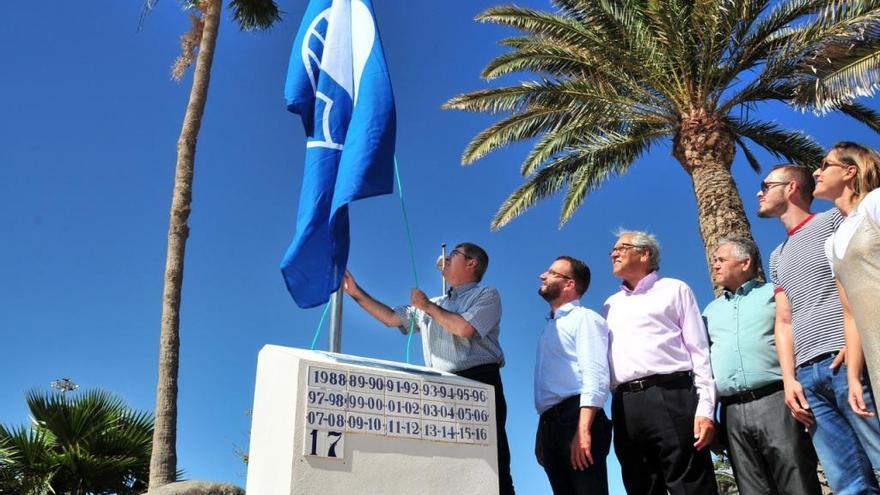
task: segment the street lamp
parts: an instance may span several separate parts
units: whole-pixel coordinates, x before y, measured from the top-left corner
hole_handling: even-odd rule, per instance
[[[62,379],[55,380],[50,383],[51,387],[56,390],[63,394],[67,392],[74,391],[80,387],[68,378],[60,378]]]

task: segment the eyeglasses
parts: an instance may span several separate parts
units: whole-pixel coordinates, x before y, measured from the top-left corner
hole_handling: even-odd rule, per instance
[[[559,273],[552,269],[549,269],[545,272],[550,275],[562,278],[569,280],[573,280],[573,278],[569,276]]]
[[[457,249],[454,249],[447,257],[446,255],[446,260],[450,260],[456,254],[461,256],[465,258],[466,259],[474,259],[473,257],[468,255]]]
[[[826,171],[829,167],[837,167],[846,168],[853,165],[843,163],[839,163],[831,162],[827,160],[823,159],[819,168],[820,171],[822,172]]]
[[[627,243],[621,243],[621,244],[612,248],[609,255],[621,254],[625,252],[630,249],[643,249],[643,247]]]
[[[774,181],[768,182],[762,181],[760,185],[760,191],[765,194],[773,187],[780,185],[787,185],[793,181]]]

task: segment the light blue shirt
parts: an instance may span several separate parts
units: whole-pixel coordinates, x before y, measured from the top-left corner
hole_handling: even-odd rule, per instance
[[[453,373],[484,364],[493,364],[504,365],[504,356],[499,343],[500,334],[501,300],[497,290],[491,287],[481,286],[473,281],[450,289],[447,294],[430,300],[446,310],[458,314],[474,327],[475,333],[469,338],[456,336],[445,330],[426,313],[412,306],[400,306],[393,309],[404,324],[399,328],[404,334],[408,334],[412,320],[415,320],[415,330],[422,333],[423,351],[426,366],[443,371]]]
[[[547,322],[538,343],[534,385],[535,406],[539,414],[572,396],[580,396],[580,406],[603,407],[609,393],[610,379],[608,356],[609,331],[605,320],[595,312],[581,306],[579,301],[572,301],[555,310]]]
[[[775,315],[774,286],[768,283],[759,283],[754,279],[747,282],[733,293],[725,289],[722,295],[705,308],[703,315],[709,334],[711,363],[719,396],[729,396],[739,392],[756,389],[782,379],[774,338]]]

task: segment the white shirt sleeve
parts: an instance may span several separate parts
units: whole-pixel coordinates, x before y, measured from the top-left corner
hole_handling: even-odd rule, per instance
[[[827,238],[824,243],[824,252],[832,272],[832,276],[834,276],[833,261],[834,239],[835,234],[833,232],[832,235]]]
[[[866,195],[859,206],[866,216],[870,217],[875,223],[880,224],[880,188],[873,190]]]

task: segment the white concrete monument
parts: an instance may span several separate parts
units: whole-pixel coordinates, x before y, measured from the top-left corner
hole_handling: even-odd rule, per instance
[[[494,389],[489,385],[422,367],[345,355],[267,345],[259,353],[246,490],[248,495],[337,494],[353,495],[390,494],[497,494],[499,490],[495,427]]]

